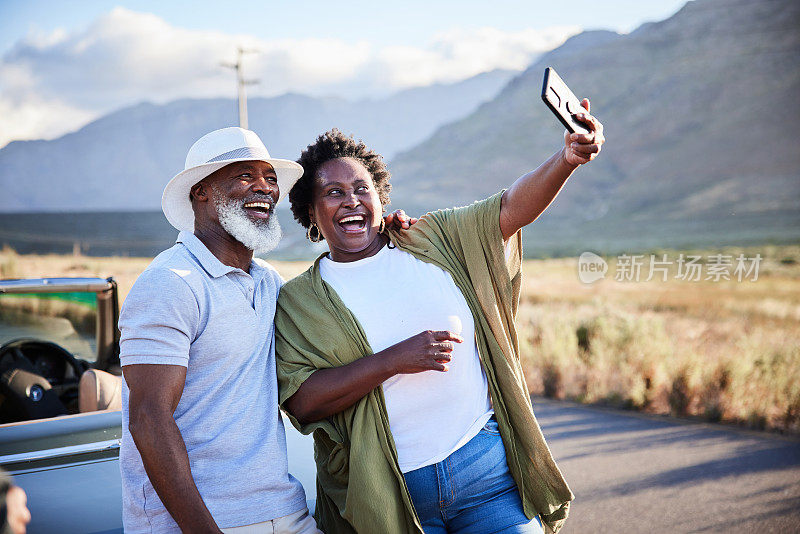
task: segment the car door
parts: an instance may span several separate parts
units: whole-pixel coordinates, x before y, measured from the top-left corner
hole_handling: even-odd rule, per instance
[[[119,447],[121,436],[121,411],[100,411],[41,420],[0,425],[0,466],[14,477],[14,482],[25,490],[32,519],[27,533],[122,533],[122,501],[119,462]],[[316,468],[313,457],[313,438],[299,433],[285,418],[289,471],[304,487],[309,508],[313,513],[316,497]]]
[[[16,484],[25,490],[32,519],[27,533],[122,533],[122,503],[119,464],[119,447],[121,435],[121,411],[99,411],[39,420],[0,425],[0,466],[12,476]]]

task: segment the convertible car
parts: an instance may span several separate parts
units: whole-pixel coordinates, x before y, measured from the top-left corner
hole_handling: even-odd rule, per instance
[[[28,527],[28,533],[103,533],[122,532],[121,483],[118,458],[121,433],[121,369],[119,363],[118,299],[117,286],[112,278],[52,278],[21,280],[0,280],[0,466],[14,477],[14,482],[26,491],[32,520]],[[305,487],[311,510],[315,497],[315,478],[312,438],[300,435],[288,422],[286,426],[290,471]]]

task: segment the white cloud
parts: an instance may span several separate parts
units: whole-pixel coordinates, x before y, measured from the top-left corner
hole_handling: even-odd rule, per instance
[[[335,94],[351,98],[379,95],[408,87],[455,81],[496,68],[523,69],[539,54],[557,46],[580,28],[561,27],[538,31],[505,32],[492,28],[447,31],[437,35],[426,46],[378,46],[365,42],[352,43],[333,39],[295,39],[265,40],[251,36],[173,27],[155,15],[116,8],[83,30],[71,32],[61,30],[48,34],[31,32],[0,59],[0,147],[12,139],[56,137],[108,111],[144,100],[164,102],[184,97],[215,97],[236,95],[232,72],[219,64],[234,61],[237,45],[260,51],[245,56],[246,77],[260,80],[260,84],[247,88],[250,95],[273,96],[290,91],[311,94]]]
[[[57,100],[46,100],[31,96],[22,105],[14,103],[0,97],[0,149],[12,140],[25,139],[48,139],[60,136],[72,130],[78,125],[82,125],[95,118],[96,113],[86,111],[63,103]]]
[[[443,61],[453,64],[457,71],[452,75],[459,76],[471,66],[473,71],[466,74],[471,75],[488,70],[500,68],[521,70],[528,66],[533,58],[562,44],[566,38],[579,32],[580,28],[576,26],[562,26],[539,30],[524,30],[517,32],[505,32],[495,28],[483,28],[472,31],[458,29],[439,34],[432,43],[431,50]]]

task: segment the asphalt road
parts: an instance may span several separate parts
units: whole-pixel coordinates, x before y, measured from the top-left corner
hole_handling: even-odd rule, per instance
[[[562,533],[686,533],[691,532],[800,533],[800,440],[717,425],[687,422],[534,398],[534,409],[552,451],[576,498]]]

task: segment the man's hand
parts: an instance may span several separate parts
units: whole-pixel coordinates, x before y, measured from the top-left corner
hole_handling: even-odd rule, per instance
[[[605,140],[603,133],[603,126],[596,118],[589,114],[590,104],[588,99],[583,99],[580,104],[586,109],[586,113],[579,113],[574,116],[586,125],[592,132],[587,134],[565,132],[565,139],[564,160],[571,166],[575,167],[587,163],[592,160],[598,155]]]
[[[410,217],[401,209],[399,209],[394,212],[389,214],[384,217],[385,227],[391,229],[395,230],[408,229],[419,220],[416,218]]]
[[[25,534],[26,530],[26,525],[31,521],[31,515],[26,505],[27,499],[25,492],[20,488],[16,486],[11,486],[6,495],[6,521],[10,529],[13,534]]]

